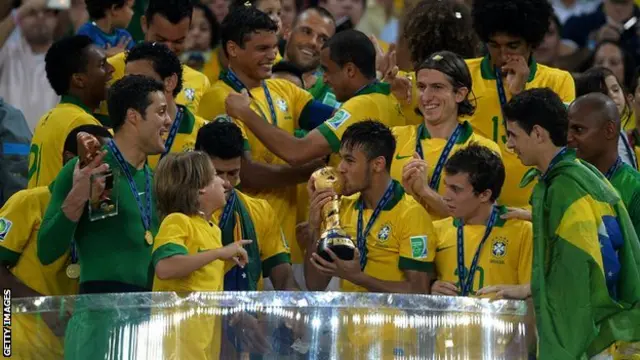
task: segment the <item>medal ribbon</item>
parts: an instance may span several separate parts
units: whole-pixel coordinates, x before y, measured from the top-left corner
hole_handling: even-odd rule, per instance
[[[462,129],[462,124],[458,124],[452,134],[447,141],[446,145],[441,153],[429,183],[431,189],[437,190],[441,176],[442,171],[447,160],[451,152],[453,147],[457,141],[461,133]],[[422,147],[421,142],[421,138],[420,134],[424,131],[424,124],[420,124],[418,128],[418,133],[416,141],[416,146],[415,151],[419,154],[420,158],[424,160],[424,156]]]
[[[366,239],[372,227],[383,208],[393,196],[396,182],[392,181],[386,190],[383,196],[378,202],[374,210],[372,215],[367,224],[366,229],[362,233],[363,225],[364,202],[361,197],[358,202],[357,242],[358,249],[361,255],[360,260],[361,269],[364,270],[367,260],[367,254]]]
[[[71,243],[71,248],[70,252],[71,258],[71,264],[75,264],[78,263],[77,247],[76,243],[75,238],[72,238]]]
[[[151,224],[152,206],[151,179],[150,173],[147,167],[144,168],[145,178],[146,207],[144,206],[137,190],[135,182],[129,170],[128,165],[119,149],[118,149],[113,140],[110,140],[107,144],[125,175],[132,193],[137,203],[141,216],[145,232],[149,231]]]
[[[562,156],[566,153],[567,149],[566,147],[563,147],[554,157],[551,161],[547,169],[544,174],[542,174],[540,178],[543,179],[545,178],[552,168],[554,166],[561,160]]]
[[[618,169],[622,163],[622,161],[619,155],[615,162],[608,170],[605,174],[605,177],[609,180],[611,180],[612,177]]]
[[[177,113],[173,123],[170,129],[169,134],[165,142],[165,151],[161,155],[161,159],[167,155],[170,151],[173,144],[182,120],[184,112],[182,108],[178,107]]]
[[[236,195],[235,190],[231,190],[230,196],[225,205],[223,212],[219,221],[219,229],[223,229],[229,219],[230,215],[232,212],[234,208],[236,199]]]
[[[457,246],[458,274],[461,291],[461,296],[468,296],[472,291],[473,283],[478,264],[480,252],[484,244],[488,238],[496,221],[498,212],[496,207],[494,206],[487,224],[485,232],[477,248],[470,267],[468,275],[465,271],[464,258],[464,225],[461,220],[460,223],[457,227]]]
[[[272,121],[270,122],[274,125],[277,126],[277,117],[270,92],[264,79],[261,83],[268,104],[271,117]],[[246,89],[248,94],[251,98],[255,100],[251,94],[249,90],[240,80],[234,72],[230,68],[227,71],[227,79],[234,84],[236,88],[241,90]],[[260,107],[256,101],[256,106],[264,119],[269,123],[269,120],[266,115]]]

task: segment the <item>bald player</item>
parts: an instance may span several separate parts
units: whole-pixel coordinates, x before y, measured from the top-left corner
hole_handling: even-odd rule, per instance
[[[606,95],[599,93],[590,93],[576,99],[569,108],[569,118],[568,145],[576,149],[577,156],[598,168],[618,191],[633,223],[636,233],[640,234],[640,174],[632,167],[622,161],[618,153],[618,139],[621,128],[621,119],[615,103]]]

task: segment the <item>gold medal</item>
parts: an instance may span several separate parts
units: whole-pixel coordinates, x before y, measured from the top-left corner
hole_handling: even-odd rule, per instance
[[[150,231],[148,229],[145,233],[145,239],[147,243],[147,244],[152,245],[153,243],[153,237]]]
[[[66,270],[66,274],[68,278],[73,279],[78,279],[80,275],[80,268],[79,264],[75,263],[72,263],[67,266]]]

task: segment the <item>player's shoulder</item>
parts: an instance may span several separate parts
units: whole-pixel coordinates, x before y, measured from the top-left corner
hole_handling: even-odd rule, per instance
[[[124,51],[112,56],[107,59],[108,63],[112,65],[113,66],[120,66],[124,67],[125,63],[126,53],[128,53]]]
[[[404,126],[396,126],[391,128],[392,133],[396,138],[398,145],[403,145],[404,143],[413,141],[417,136],[417,130],[418,126],[414,125],[406,125]]]
[[[196,134],[198,130],[204,126],[209,123],[209,121],[202,117],[198,115],[194,114],[195,128],[196,132]]]
[[[446,218],[445,218],[433,221],[434,230],[438,233],[443,233],[447,231],[448,230],[455,228],[454,219],[453,217],[448,217]]]
[[[401,221],[407,221],[410,223],[416,221],[425,221],[432,222],[431,218],[426,209],[416,200],[410,195],[405,192],[403,188],[400,188],[398,191],[396,196],[401,196],[394,210],[398,215],[398,219]]]
[[[482,57],[478,57],[480,58],[475,58],[465,59],[465,62],[471,73],[478,71],[481,69],[482,62],[484,58]]]
[[[537,63],[536,66],[536,73],[534,77],[533,82],[539,87],[549,87],[555,91],[560,91],[565,89],[556,88],[559,86],[564,86],[565,84],[569,84],[574,85],[573,78],[569,72],[565,70],[560,69],[551,67]]]
[[[192,68],[186,65],[183,65],[183,79],[185,83],[189,83],[193,84],[196,83],[198,84],[209,83],[209,81],[207,77],[203,73]]]
[[[287,80],[281,79],[267,79],[266,83],[270,91],[274,92],[282,97],[287,97],[295,95],[301,93],[308,93],[304,90]]]
[[[496,142],[481,135],[475,132],[471,135],[469,142],[470,143],[477,143],[477,144],[488,148],[493,151],[499,155],[501,155],[501,151],[499,146]]]
[[[162,221],[162,226],[170,226],[168,225],[176,226],[182,228],[187,228],[191,226],[192,221],[191,217],[182,213],[175,212],[177,213],[172,213],[167,215]]]
[[[17,211],[18,211],[23,215],[30,213],[29,209],[39,205],[41,196],[46,193],[50,196],[50,192],[48,186],[41,186],[33,188],[21,190],[15,193],[11,196],[0,210],[0,214]]]
[[[254,197],[246,194],[240,191],[236,190],[236,193],[238,197],[245,205],[252,216],[256,215],[260,217],[265,217],[270,211],[271,213],[274,211],[270,204],[266,200]]]

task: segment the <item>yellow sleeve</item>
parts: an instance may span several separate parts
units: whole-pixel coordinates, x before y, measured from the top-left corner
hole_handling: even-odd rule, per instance
[[[402,215],[403,232],[399,240],[400,244],[399,249],[400,255],[398,267],[402,270],[409,270],[425,272],[432,272],[435,257],[437,242],[437,238],[431,218],[425,209],[416,202]]]
[[[359,121],[362,117],[362,108],[358,106],[358,102],[357,98],[355,98],[343,104],[339,110],[334,115],[334,116],[318,126],[317,130],[322,134],[329,144],[331,149],[334,153],[338,153],[342,136],[349,126]]]
[[[567,72],[563,71],[563,76],[558,82],[557,87],[553,90],[557,93],[564,103],[568,105],[575,100],[576,94],[575,87],[575,83],[571,75]]]
[[[284,263],[290,263],[290,252],[288,244],[280,225],[271,206],[264,200],[260,200],[256,202],[256,210],[253,214],[256,225],[257,235],[259,240],[260,256],[262,263],[262,272],[264,278],[269,277],[272,269],[277,266]]]
[[[202,97],[196,114],[208,121],[214,121],[220,119],[228,119],[226,112],[225,103],[226,95],[219,91],[215,86],[210,88],[204,93]]]
[[[35,209],[30,208],[29,196],[32,191],[22,190],[12,195],[0,210],[0,262],[10,265],[15,265],[28,242],[37,224],[38,220],[37,216],[34,216]]]
[[[184,214],[178,213],[172,213],[163,219],[155,238],[152,255],[152,259],[154,268],[160,260],[177,255],[188,255],[187,243],[190,235],[190,218]]]
[[[527,284],[531,282],[532,264],[533,240],[532,223],[527,221],[523,221],[523,224],[521,238],[521,250],[518,269],[518,276],[519,284]]]

